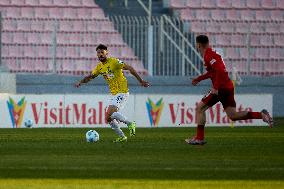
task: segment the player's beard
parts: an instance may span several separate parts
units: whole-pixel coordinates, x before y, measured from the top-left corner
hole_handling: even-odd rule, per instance
[[[107,58],[108,57],[99,57],[99,59],[101,62],[105,62]]]

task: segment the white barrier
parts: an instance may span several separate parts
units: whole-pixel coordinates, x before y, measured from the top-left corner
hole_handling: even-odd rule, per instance
[[[105,118],[105,112],[109,95],[23,95],[0,94],[0,127],[5,128],[16,128],[23,127],[24,121],[22,120],[31,119],[34,121],[34,127],[108,127]],[[200,95],[164,95],[130,95],[126,106],[122,111],[129,119],[137,122],[138,127],[170,127],[195,126],[196,115],[195,111],[197,102],[203,97]],[[272,114],[272,95],[268,94],[253,94],[249,95],[236,95],[237,107],[239,111],[244,110],[259,111],[265,107]],[[212,126],[226,126],[230,125],[230,121],[224,112],[221,104],[217,104],[207,111],[207,125]],[[266,125],[260,120],[235,121],[236,126]]]

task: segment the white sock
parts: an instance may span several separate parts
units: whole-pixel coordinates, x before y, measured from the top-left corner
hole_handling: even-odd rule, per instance
[[[125,137],[124,133],[123,132],[120,128],[118,123],[117,120],[113,119],[110,123],[111,128],[117,133],[115,134],[117,134],[121,137]]]
[[[131,122],[127,120],[127,118],[120,113],[119,112],[115,112],[111,115],[111,119],[115,119],[128,125],[128,124],[132,123]]]

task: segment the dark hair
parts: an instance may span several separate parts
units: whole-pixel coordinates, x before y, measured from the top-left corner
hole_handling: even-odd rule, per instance
[[[209,40],[207,36],[205,35],[198,35],[196,38],[196,42],[202,44],[203,45],[207,45],[209,42]]]
[[[107,50],[107,46],[103,45],[104,44],[100,44],[96,47],[96,51],[100,49],[101,50]]]

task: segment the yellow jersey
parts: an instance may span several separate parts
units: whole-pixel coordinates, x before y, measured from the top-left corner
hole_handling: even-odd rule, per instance
[[[127,93],[128,91],[128,85],[127,80],[124,75],[122,70],[124,65],[124,62],[116,58],[114,58],[110,57],[109,59],[108,57],[105,63],[99,62],[97,66],[92,70],[92,74],[95,75],[102,75],[108,84],[109,86],[110,91],[112,95],[115,95],[119,93]]]

